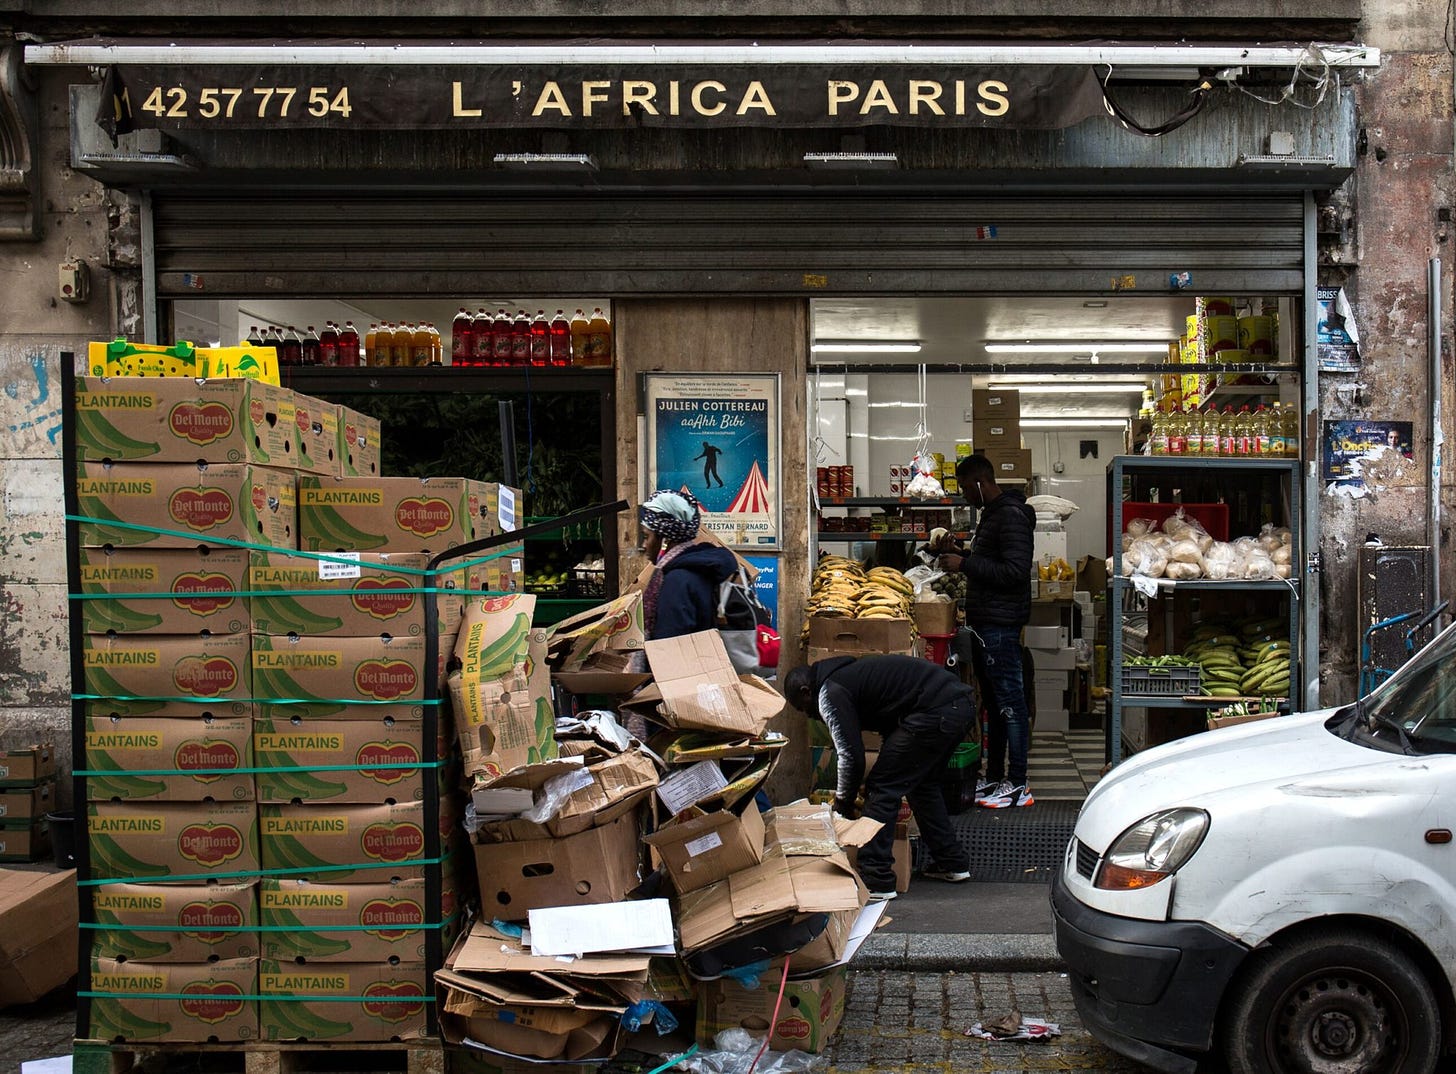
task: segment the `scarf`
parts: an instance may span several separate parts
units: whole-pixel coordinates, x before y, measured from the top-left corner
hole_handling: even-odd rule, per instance
[[[657,607],[663,580],[663,568],[682,552],[693,546],[695,542],[685,541],[670,547],[661,553],[656,564],[656,569],[643,590],[643,610],[645,631],[648,637],[652,637],[657,616]]]

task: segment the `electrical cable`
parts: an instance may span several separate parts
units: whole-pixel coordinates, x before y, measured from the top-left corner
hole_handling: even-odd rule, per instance
[[[1201,111],[1206,103],[1214,84],[1205,78],[1191,90],[1192,99],[1185,107],[1168,119],[1154,126],[1146,126],[1135,119],[1112,97],[1109,84],[1113,71],[1112,65],[1107,65],[1106,75],[1099,78],[1104,104],[1110,114],[1125,127],[1135,133],[1151,137],[1158,137],[1171,132],[1184,125]]]
[[[768,1031],[759,1050],[756,1054],[746,1074],[753,1074],[762,1056],[767,1049],[769,1042],[777,1028],[778,1019],[781,1005],[785,993],[791,958],[785,955],[783,972]]]

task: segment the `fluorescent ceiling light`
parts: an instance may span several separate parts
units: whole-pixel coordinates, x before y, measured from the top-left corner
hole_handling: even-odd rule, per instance
[[[815,340],[810,347],[814,353],[918,353],[923,347],[919,340]]]
[[[810,167],[831,169],[835,168],[848,169],[893,169],[899,166],[897,153],[889,152],[804,152],[803,162]]]
[[[989,353],[1056,354],[1070,354],[1094,352],[1099,354],[1132,353],[1166,354],[1169,344],[1165,342],[1141,342],[1089,341],[1085,342],[1063,342],[1047,343],[985,342],[984,349]]]
[[[537,153],[524,152],[520,153],[495,153],[493,160],[495,164],[509,168],[552,170],[578,170],[597,171],[597,163],[590,155],[574,153]]]
[[[1022,418],[1020,424],[1021,429],[1060,430],[1065,429],[1105,429],[1124,428],[1128,422],[1128,418],[1069,418]]]
[[[1148,388],[1147,384],[1142,382],[1134,383],[1079,383],[1073,384],[1037,383],[1033,384],[1017,383],[995,383],[988,385],[988,390],[1017,391],[1023,394],[1120,394],[1125,393],[1140,394]]]

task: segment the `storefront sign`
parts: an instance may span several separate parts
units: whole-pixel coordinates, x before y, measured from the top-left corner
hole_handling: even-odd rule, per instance
[[[779,438],[779,379],[777,374],[714,375],[704,374],[651,374],[646,377],[647,442],[643,455],[647,490],[669,488],[690,490],[702,504],[703,524],[729,546],[740,548],[778,548],[780,531]]]
[[[269,128],[404,129],[536,128],[540,129],[723,128],[758,127],[796,128],[869,126],[1063,128],[1105,112],[1100,85],[1091,67],[854,65],[849,67],[768,65],[634,66],[606,64],[565,68],[486,66],[347,66],[325,67],[216,65],[123,66],[107,69],[97,122],[121,134],[136,128],[230,130]]]

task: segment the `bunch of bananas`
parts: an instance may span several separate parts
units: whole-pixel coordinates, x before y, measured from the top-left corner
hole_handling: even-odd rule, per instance
[[[1204,692],[1215,697],[1283,696],[1289,693],[1291,666],[1291,645],[1285,633],[1287,621],[1280,617],[1251,621],[1236,629],[1220,624],[1204,624],[1195,629],[1192,639],[1183,654],[1196,660],[1201,664]]]
[[[855,600],[855,618],[911,619],[911,607],[914,597],[913,586],[900,571],[887,567],[879,566],[868,570],[866,580]]]
[[[822,556],[811,580],[811,592],[805,606],[806,616],[853,618],[855,614],[856,600],[866,581],[866,574],[863,565],[857,561],[839,556]]]
[[[1047,581],[1070,581],[1075,579],[1075,569],[1064,559],[1059,557],[1051,561],[1039,564],[1037,568],[1039,579]]]

